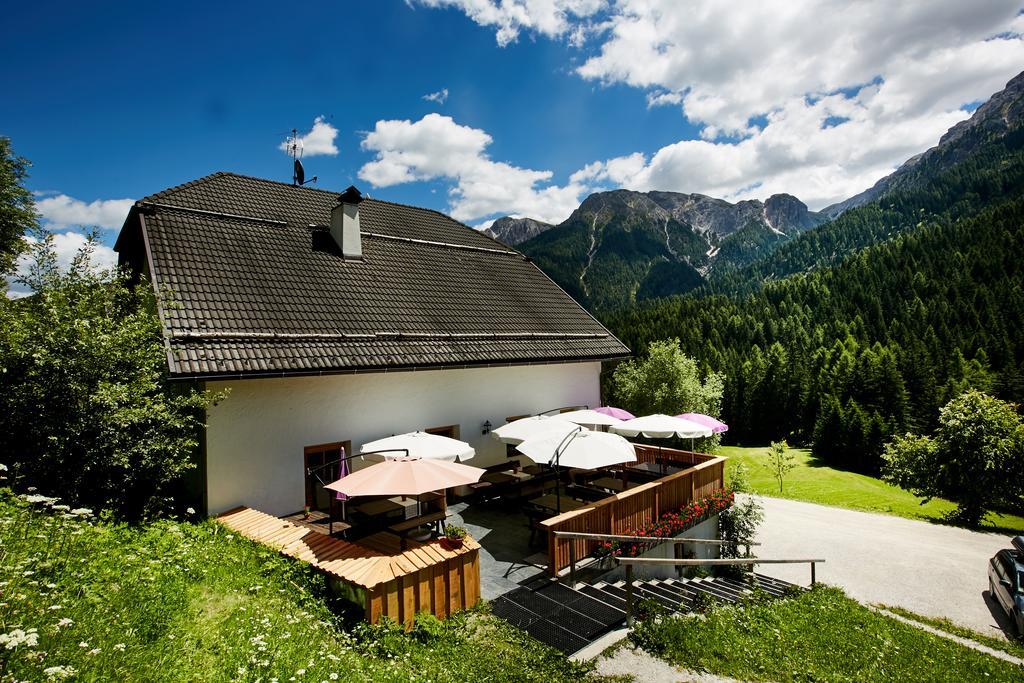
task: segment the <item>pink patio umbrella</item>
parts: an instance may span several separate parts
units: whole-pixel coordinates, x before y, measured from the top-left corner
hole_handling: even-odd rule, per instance
[[[692,421],[705,426],[711,429],[713,433],[720,433],[728,431],[728,425],[710,416],[698,413],[684,413],[676,416],[676,417]]]
[[[627,420],[634,419],[635,415],[623,409],[609,406],[604,406],[593,409],[596,412],[611,416],[621,420]]]
[[[416,496],[429,492],[477,482],[484,473],[483,469],[447,461],[415,458],[395,458],[361,469],[327,485],[326,488],[350,496]]]

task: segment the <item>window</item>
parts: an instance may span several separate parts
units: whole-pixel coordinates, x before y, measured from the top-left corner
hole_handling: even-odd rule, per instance
[[[305,505],[312,510],[328,511],[330,507],[330,499],[329,492],[324,489],[321,482],[329,483],[338,479],[338,462],[341,457],[341,449],[344,448],[346,457],[352,455],[351,441],[343,441],[304,447],[303,469],[305,482]]]
[[[448,437],[448,438],[459,439],[460,433],[460,427],[457,425],[450,425],[430,428],[423,430],[427,433]]]

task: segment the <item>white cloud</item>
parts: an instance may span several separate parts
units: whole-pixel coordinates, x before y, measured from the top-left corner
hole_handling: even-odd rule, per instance
[[[120,229],[134,201],[129,199],[96,200],[89,203],[61,193],[37,200],[36,207],[48,228],[61,229],[71,226],[95,226],[110,230]]]
[[[861,191],[911,156],[933,145],[949,126],[969,115],[963,105],[988,98],[1024,66],[1024,24],[1020,0],[991,0],[982,4],[951,0],[921,0],[893,3],[886,0],[783,0],[724,3],[717,0],[611,0],[607,2],[420,0],[423,5],[458,7],[478,24],[497,28],[498,43],[506,44],[524,30],[574,43],[576,31],[583,30],[597,42],[575,69],[579,77],[608,84],[624,83],[646,91],[648,106],[676,106],[700,130],[700,140],[681,140],[646,155],[637,154],[588,165],[572,176],[571,183],[600,181],[640,189],[698,191],[733,198],[791,192],[816,208]]]
[[[325,120],[324,116],[317,116],[309,132],[297,138],[304,157],[319,155],[335,156],[339,153],[334,141],[338,134],[338,130]],[[285,140],[278,147],[283,151],[288,152],[290,140]]]
[[[550,184],[552,172],[520,168],[507,163],[490,160],[485,151],[492,139],[485,131],[458,124],[450,117],[432,113],[415,122],[408,120],[381,120],[363,140],[362,147],[376,153],[376,158],[359,169],[359,177],[379,188],[409,182],[442,179],[456,183],[449,191],[451,215],[460,220],[476,219],[499,213],[517,213],[555,224],[565,219],[579,204],[580,196],[587,188],[575,180],[564,186]]]
[[[76,231],[70,230],[62,232],[53,232],[53,244],[58,266],[61,270],[66,270],[77,253],[85,246],[87,239],[85,235]],[[17,260],[15,276],[8,278],[9,289],[6,295],[10,298],[20,298],[31,294],[30,290],[20,283],[15,282],[15,277],[26,276],[31,262],[30,254],[24,254]],[[96,243],[90,260],[92,267],[98,271],[114,268],[117,264],[117,255],[111,247],[100,243]],[[26,241],[33,243],[37,240],[32,237],[24,237]]]
[[[447,88],[442,88],[441,90],[422,96],[422,99],[426,101],[434,102],[440,105],[444,104],[448,98],[449,92]]]
[[[594,15],[607,6],[606,0],[406,0],[410,4],[414,2],[431,8],[448,7],[459,9],[480,26],[497,27],[496,38],[498,43],[503,46],[515,41],[521,31],[533,31],[551,37],[567,35],[573,44],[581,44],[585,29],[575,22]]]

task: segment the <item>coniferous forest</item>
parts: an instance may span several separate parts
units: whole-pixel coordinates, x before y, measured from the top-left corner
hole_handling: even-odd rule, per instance
[[[883,445],[894,433],[931,431],[942,405],[970,387],[1013,401],[1024,402],[1024,282],[1024,132],[1019,128],[996,132],[978,126],[902,175],[898,188],[788,242],[747,267],[714,274],[695,292],[598,315],[637,354],[653,340],[677,337],[683,350],[726,378],[722,417],[730,424],[728,443],[763,443],[780,438],[807,445],[831,464],[877,474]]]

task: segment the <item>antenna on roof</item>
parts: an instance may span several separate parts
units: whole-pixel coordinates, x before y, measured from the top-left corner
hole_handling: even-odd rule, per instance
[[[302,164],[300,160],[303,152],[303,144],[301,139],[298,135],[297,130],[293,129],[292,134],[288,139],[286,145],[287,152],[293,159],[293,185],[300,186],[317,181],[317,175],[308,180],[305,179],[305,172]]]

